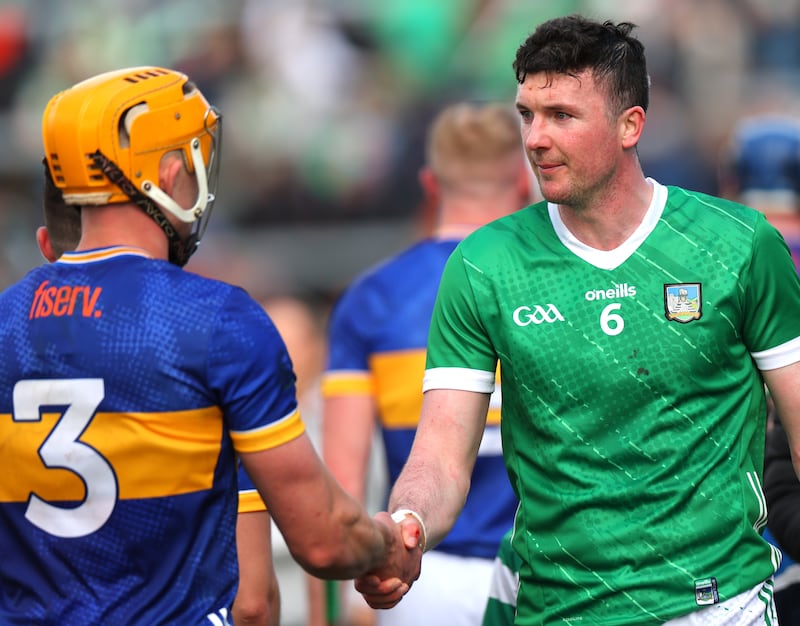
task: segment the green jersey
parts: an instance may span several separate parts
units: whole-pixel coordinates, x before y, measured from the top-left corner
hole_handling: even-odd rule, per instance
[[[800,282],[783,239],[759,212],[731,202],[653,182],[653,200],[644,221],[620,248],[600,252],[579,242],[562,223],[556,206],[541,202],[485,226],[464,240],[450,257],[443,276],[430,331],[424,387],[491,392],[498,359],[502,384],[502,440],[507,470],[521,503],[515,523],[514,547],[522,559],[516,624],[600,624],[606,626],[660,623],[733,597],[772,576],[781,558],[760,535],[767,518],[761,484],[765,439],[765,396],[760,372],[800,361]]]

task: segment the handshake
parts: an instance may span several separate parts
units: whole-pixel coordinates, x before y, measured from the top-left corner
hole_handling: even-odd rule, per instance
[[[412,584],[420,576],[421,560],[426,544],[426,531],[420,515],[407,509],[400,509],[390,516],[387,512],[376,513],[374,520],[383,527],[386,549],[384,562],[378,567],[356,578],[355,587],[363,596],[368,604],[375,609],[389,609],[396,605],[409,590]]]

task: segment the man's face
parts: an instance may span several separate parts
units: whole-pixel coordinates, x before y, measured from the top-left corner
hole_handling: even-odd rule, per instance
[[[596,84],[591,72],[583,72],[575,76],[539,73],[530,75],[518,86],[516,104],[521,116],[521,129],[524,145],[544,198],[551,202],[568,205],[578,210],[591,204],[597,190],[602,189],[613,176],[623,152],[621,141],[621,125],[610,118],[605,90]]]

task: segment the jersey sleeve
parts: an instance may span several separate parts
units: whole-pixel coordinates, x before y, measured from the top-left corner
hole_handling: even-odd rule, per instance
[[[276,328],[261,306],[243,291],[236,289],[219,313],[210,353],[208,379],[217,396],[236,452],[255,452],[271,448],[296,438],[304,432],[304,426],[297,407],[295,377],[291,361],[284,343]]]
[[[778,231],[761,215],[755,225],[753,254],[747,275],[743,279],[744,340],[759,369],[766,370],[782,367],[800,360],[800,281],[787,245]]]
[[[264,502],[241,462],[238,462],[238,513],[258,512],[268,510]]]
[[[486,277],[463,257],[461,243],[449,258],[441,280],[429,332],[425,375],[423,389],[444,388],[489,393],[494,390],[497,356],[481,317],[473,280],[487,281]]]
[[[371,304],[366,298],[366,290],[360,287],[361,283],[357,281],[343,294],[332,310],[328,327],[328,363],[322,378],[321,390],[323,397],[346,395],[370,395],[372,391],[372,382],[368,360],[372,350],[368,337],[364,330],[365,326],[371,318]]]

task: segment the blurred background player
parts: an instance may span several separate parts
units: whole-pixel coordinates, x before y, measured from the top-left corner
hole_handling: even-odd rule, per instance
[[[239,574],[238,586],[232,609],[233,623],[237,626],[279,626],[281,619],[281,594],[274,563],[272,545],[272,522],[263,501],[246,472],[239,466],[239,488],[238,511],[236,526],[236,543]]]
[[[789,115],[770,113],[745,117],[734,127],[727,153],[720,163],[720,189],[725,196],[762,211],[770,222],[781,232],[789,247],[796,266],[800,271],[800,119]],[[764,475],[764,487],[769,513],[769,520],[764,535],[772,543],[781,548],[783,560],[775,576],[775,600],[780,624],[800,624],[800,532],[800,508],[800,482],[792,466],[788,439],[770,402]]]
[[[284,341],[295,371],[298,406],[312,442],[317,450],[321,450],[321,412],[320,377],[325,361],[325,339],[324,330],[326,307],[310,294],[302,297],[288,294],[277,295],[273,294],[259,299],[260,303],[274,323]],[[321,598],[314,602],[309,601],[308,593],[322,593],[322,581],[310,578],[294,560],[279,530],[273,528],[272,546],[275,565],[278,573],[282,597],[288,600],[282,604],[281,624],[310,626],[317,624],[326,624],[325,606]],[[337,581],[324,581],[335,585]],[[313,609],[319,610],[317,614],[313,613]],[[314,587],[309,588],[313,581]]]
[[[446,260],[459,241],[479,226],[521,208],[530,201],[532,178],[523,153],[517,117],[504,105],[458,103],[443,109],[429,128],[426,150],[426,164],[418,176],[428,202],[438,207],[434,233],[361,275],[350,285],[333,309],[328,332],[330,357],[323,379],[323,449],[326,462],[343,486],[363,503],[374,428],[381,427],[390,487],[408,457],[420,412],[427,332],[441,273]],[[496,397],[489,415],[465,508],[452,530],[436,549],[426,554],[424,572],[402,603],[390,610],[377,612],[378,625],[437,624],[463,626],[480,624],[486,601],[493,561],[502,535],[511,526],[517,504],[503,464],[499,427],[499,401]]]
[[[796,265],[800,269],[800,118],[775,113],[757,115],[743,118],[733,130],[726,154],[722,157],[720,167],[720,194],[724,196],[760,210],[781,233],[788,244]]]
[[[291,362],[281,339],[262,307],[239,288],[181,270],[202,237],[214,199],[221,117],[185,75],[160,67],[140,67],[99,74],[53,96],[45,109],[42,128],[47,166],[66,203],[81,207],[81,238],[77,249],[35,269],[0,295],[0,348],[6,356],[0,374],[4,474],[16,477],[0,486],[0,534],[16,541],[4,544],[0,570],[0,623],[228,624],[237,583],[235,535],[238,455],[278,524],[295,558],[315,576],[345,578],[376,569],[395,581],[389,594],[401,597],[418,574],[420,550],[405,548],[416,540],[401,536],[414,525],[394,523],[386,513],[373,518],[338,486],[315,453],[298,413]]]

